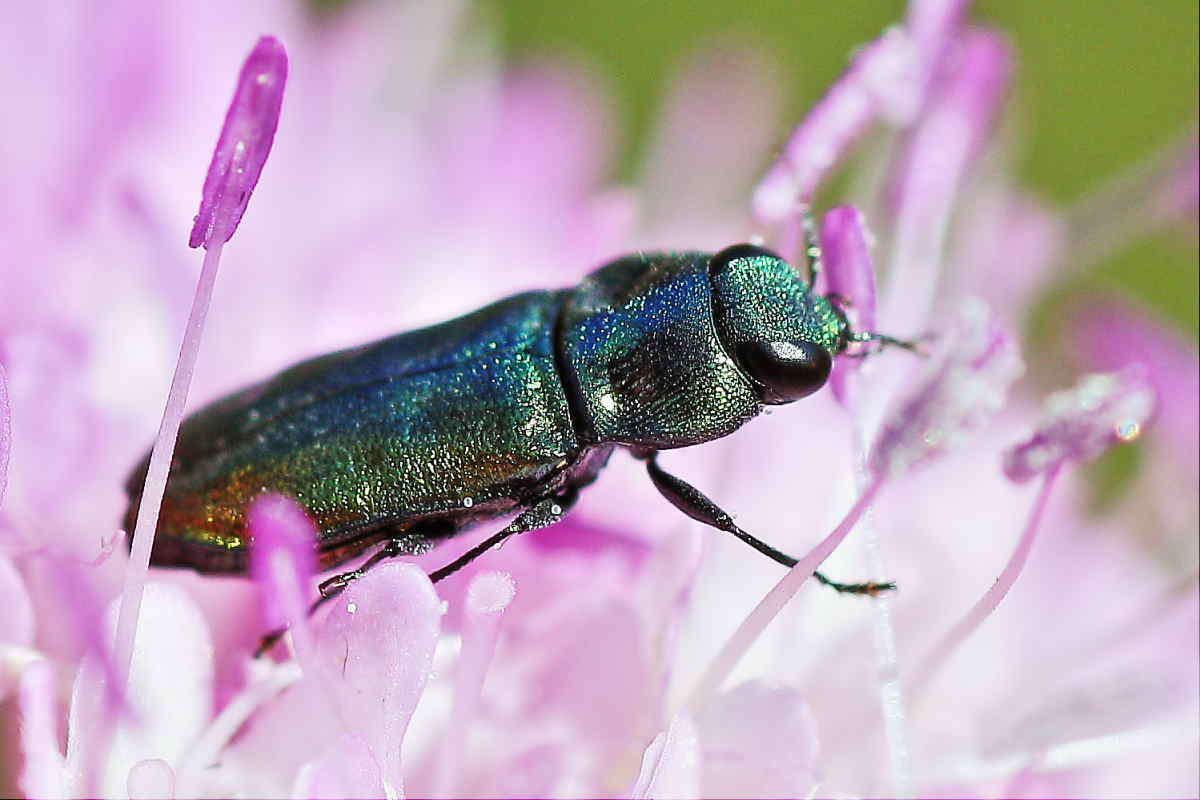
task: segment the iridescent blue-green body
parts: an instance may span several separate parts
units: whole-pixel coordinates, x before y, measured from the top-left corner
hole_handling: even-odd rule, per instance
[[[182,426],[168,482],[152,562],[212,572],[242,572],[247,564],[246,507],[258,494],[275,491],[292,496],[306,509],[319,530],[320,564],[330,567],[382,541],[400,542],[399,551],[416,553],[480,520],[505,516],[592,482],[616,445],[644,452],[687,446],[731,434],[768,404],[788,402],[819,388],[849,337],[844,316],[825,297],[814,294],[790,264],[764,250],[741,244],[715,255],[697,252],[649,254],[626,257],[596,270],[575,289],[521,293],[449,322],[300,363],[271,379],[219,400],[189,417]],[[146,468],[145,460],[130,478],[126,529],[132,531]]]

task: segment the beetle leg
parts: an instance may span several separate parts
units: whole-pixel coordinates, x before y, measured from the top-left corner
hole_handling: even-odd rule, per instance
[[[797,560],[751,535],[737,526],[729,515],[693,486],[663,470],[657,463],[657,452],[640,455],[646,460],[648,473],[657,490],[677,508],[691,518],[715,528],[732,534],[742,541],[773,560],[789,568],[795,566]],[[819,582],[839,592],[874,596],[886,591],[896,590],[893,582],[869,582],[848,584],[832,581],[818,571],[813,574]]]
[[[578,495],[578,490],[572,487],[561,494],[541,499],[525,510],[504,529],[483,541],[452,562],[430,574],[431,581],[436,583],[452,574],[512,536],[546,527],[559,521],[574,504]],[[392,539],[356,569],[332,577],[319,585],[321,595],[310,607],[308,614],[312,615],[323,605],[341,593],[349,583],[359,578],[378,563],[395,556],[411,554],[411,537]],[[271,649],[285,633],[287,629],[280,629],[263,636],[254,657],[259,657]]]
[[[541,499],[523,512],[504,529],[483,541],[452,562],[430,574],[431,581],[435,583],[440,581],[467,565],[484,553],[494,548],[507,539],[515,535],[540,529],[558,522],[574,504],[578,495],[577,489],[571,487],[564,494]]]

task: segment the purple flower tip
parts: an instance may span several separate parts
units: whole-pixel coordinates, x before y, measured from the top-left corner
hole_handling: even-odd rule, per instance
[[[278,122],[287,75],[287,55],[282,45],[275,37],[263,36],[258,42],[242,66],[234,96],[227,113],[204,183],[201,205],[190,234],[189,247],[206,247],[228,241],[236,230],[271,148]]]
[[[253,541],[251,552],[251,573],[260,587],[264,620],[268,626],[279,626],[294,621],[289,610],[291,604],[303,608],[304,598],[295,595],[304,591],[315,572],[317,531],[301,507],[293,499],[277,494],[268,494],[253,500],[248,512],[248,525]]]
[[[858,209],[852,206],[840,206],[830,210],[824,217],[820,237],[829,292],[847,301],[846,313],[857,332],[874,330],[876,322],[876,293],[874,264],[869,252],[874,241]]]
[[[1043,420],[1029,439],[1014,447],[1005,454],[1004,469],[1007,476],[1015,482],[1025,482],[1058,466],[1068,460],[1082,462],[1094,459],[1111,446],[1136,439],[1153,411],[1155,403],[1154,391],[1138,369],[1131,368],[1119,373],[1087,375],[1073,388],[1050,395],[1046,402]]]
[[[857,207],[842,206],[830,210],[823,219],[820,236],[828,291],[842,299],[842,308],[854,332],[875,331],[876,304],[875,270],[870,250],[873,240]],[[831,388],[839,401],[846,404],[848,396],[848,377],[857,364],[858,360],[842,358],[837,361],[831,379]]]
[[[992,313],[980,301],[972,301],[964,308],[957,323],[945,334],[943,352],[930,366],[926,377],[909,398],[896,409],[885,422],[872,450],[870,464],[872,473],[878,477],[893,475],[957,445],[971,433],[982,427],[1002,406],[1009,387],[1024,371],[1013,337],[1000,326]]]

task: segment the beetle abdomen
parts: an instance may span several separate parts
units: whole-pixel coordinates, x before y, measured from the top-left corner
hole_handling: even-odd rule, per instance
[[[319,529],[321,551],[340,554],[360,540],[369,543],[430,516],[452,516],[458,524],[510,510],[569,463],[578,448],[555,363],[553,333],[560,292],[536,292],[512,297],[456,320],[301,363],[270,380],[212,404],[184,421],[161,513],[153,561],[221,572],[242,571],[246,546],[245,509],[254,496],[270,491],[291,495],[305,507]],[[130,477],[126,529],[132,532],[145,464]]]

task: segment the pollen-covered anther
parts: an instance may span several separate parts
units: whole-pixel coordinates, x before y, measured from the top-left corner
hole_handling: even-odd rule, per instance
[[[1025,482],[1067,461],[1084,462],[1094,459],[1114,445],[1135,440],[1141,433],[1155,406],[1155,394],[1140,370],[1132,368],[1118,373],[1085,375],[1074,388],[1051,394],[1046,402],[1042,421],[1028,439],[1010,449],[1004,456],[1004,471],[1012,481]]]
[[[1000,326],[991,311],[980,301],[971,301],[961,310],[958,322],[943,339],[942,353],[930,365],[918,388],[886,419],[872,450],[869,467],[878,478],[894,475],[957,445],[983,426],[1002,406],[1009,387],[1023,372],[1024,368],[1012,336]]]
[[[204,183],[201,205],[188,240],[191,247],[210,247],[227,242],[238,226],[271,148],[278,123],[287,73],[288,62],[283,46],[273,37],[265,36],[260,39],[242,67],[234,97],[230,105]]]

